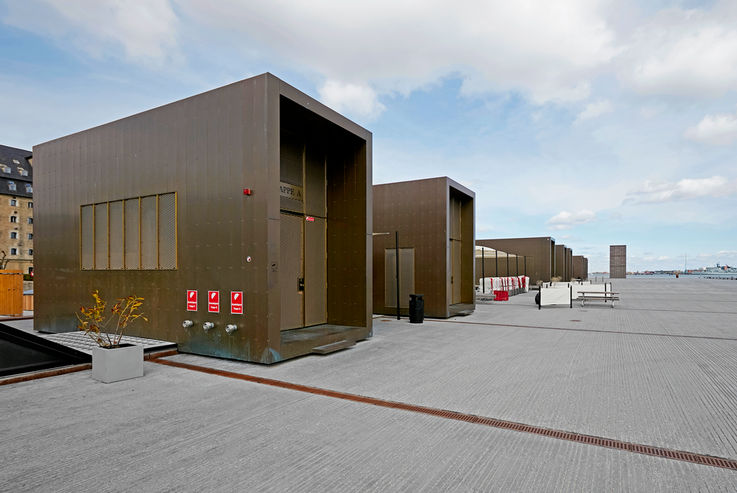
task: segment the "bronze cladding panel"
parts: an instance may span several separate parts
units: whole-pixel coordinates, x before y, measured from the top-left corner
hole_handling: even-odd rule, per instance
[[[572,269],[573,271],[572,262],[572,256],[573,258],[572,249],[570,248],[566,248],[566,276],[565,280],[570,281],[572,277]]]
[[[394,314],[397,308],[385,304],[386,269],[384,252],[388,249],[393,249],[395,244],[395,231],[399,231],[399,243],[401,248],[414,248],[414,265],[415,293],[424,295],[425,315],[429,317],[449,317],[451,300],[450,281],[452,256],[450,238],[452,211],[449,198],[452,188],[461,196],[461,228],[460,233],[463,254],[469,256],[461,262],[461,298],[464,303],[473,303],[473,209],[474,193],[446,177],[428,179],[378,185],[374,185],[374,232],[381,233],[374,237],[373,306],[375,313]],[[471,272],[467,277],[463,275],[464,268]],[[408,310],[400,310],[406,315]],[[403,261],[400,257],[400,270]]]
[[[327,323],[327,308],[326,304],[327,298],[326,257],[326,219],[314,217],[314,221],[304,221],[304,277],[305,287],[304,296],[305,304],[304,308],[305,314],[304,325],[309,326]]]
[[[561,280],[565,280],[565,245],[555,245],[555,277],[561,278]]]
[[[415,265],[414,252],[414,248],[400,248],[400,269],[399,273],[400,281],[399,285],[400,293],[400,309],[409,309],[409,295],[415,293],[415,286],[414,269]],[[396,309],[396,250],[392,248],[385,249],[384,278],[385,285],[384,292],[385,306]]]
[[[280,330],[286,330],[304,326],[304,290],[300,288],[300,279],[304,277],[303,258],[303,217],[284,213],[280,217],[280,233],[280,259],[279,278],[281,289],[281,315]]]
[[[539,281],[549,282],[551,275],[552,244],[554,244],[554,240],[549,237],[532,237],[527,238],[487,239],[480,239],[476,241],[477,245],[489,247],[520,256],[520,273],[524,273],[524,260],[523,256],[527,256],[527,274],[530,278],[530,281],[533,285]],[[502,276],[506,270],[506,259],[499,258],[499,276]]]
[[[572,278],[587,279],[588,275],[586,267],[586,260],[584,256],[576,255],[572,255]]]
[[[291,118],[280,111],[285,99],[325,122],[331,133],[309,134],[329,146],[336,166],[332,172],[332,198],[339,226],[333,230],[337,238],[328,249],[332,266],[336,273],[333,285],[336,323],[357,326],[366,337],[371,334],[370,278],[368,278],[371,219],[365,208],[371,206],[371,133],[268,73],[34,147],[35,226],[36,328],[47,333],[76,330],[75,313],[80,305],[90,303],[89,291],[97,288],[107,300],[134,293],[145,298],[144,309],[151,322],[131,325],[126,333],[177,342],[181,351],[266,363],[280,361],[280,146],[280,125]],[[138,198],[176,192],[176,269],[143,269],[133,264],[136,256],[125,250],[126,270],[81,270],[80,247],[80,214],[82,205]],[[244,291],[244,315],[230,315],[229,291]],[[220,313],[207,313],[207,290],[220,290]],[[198,289],[199,303],[197,312],[186,312],[186,289]],[[231,335],[225,334],[224,325],[235,322],[239,329]],[[204,321],[214,321],[216,328],[205,333],[201,328]],[[193,320],[194,328],[182,329],[184,319]],[[94,254],[87,253],[83,260],[88,263]],[[244,187],[253,191],[249,197],[243,193]]]

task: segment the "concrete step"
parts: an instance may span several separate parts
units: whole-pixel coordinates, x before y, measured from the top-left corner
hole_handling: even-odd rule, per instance
[[[340,341],[312,348],[312,353],[324,355],[327,354],[352,347],[356,344],[355,341],[345,339]]]

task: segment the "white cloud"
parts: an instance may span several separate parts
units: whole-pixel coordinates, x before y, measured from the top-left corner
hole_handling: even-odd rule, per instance
[[[697,125],[686,130],[684,135],[688,138],[695,141],[707,144],[716,145],[729,145],[737,141],[737,114],[717,114],[713,115],[706,115]]]
[[[709,178],[691,179],[683,179],[677,182],[655,183],[648,181],[639,189],[629,192],[625,199],[624,203],[657,203],[691,199],[703,197],[719,197],[737,193],[737,183],[729,182],[726,178],[719,176],[714,176]]]
[[[562,211],[551,218],[546,223],[556,230],[569,229],[577,225],[587,223],[593,221],[596,217],[595,213],[589,210],[580,210],[582,211],[574,212]]]
[[[590,103],[584,108],[584,110],[576,117],[575,124],[589,119],[595,118],[604,114],[609,113],[613,111],[613,106],[611,102],[607,100],[602,100]]]
[[[356,115],[370,119],[377,117],[386,107],[378,101],[376,92],[370,86],[355,84],[345,83],[333,80],[327,80],[319,89],[319,93],[321,101],[328,106],[341,113],[346,113]]]
[[[692,98],[717,97],[733,90],[737,84],[737,9],[733,0],[717,2],[710,10],[671,8],[660,11],[649,21],[637,27],[620,60],[620,75],[625,84],[642,94],[666,95]]]
[[[232,45],[260,51],[263,57],[284,60],[294,68],[306,68],[327,80],[373,87],[378,93],[395,92],[405,94],[451,75],[464,79],[464,94],[493,91],[517,91],[538,102],[579,100],[588,96],[591,77],[616,54],[612,33],[606,23],[603,10],[607,0],[569,0],[557,2],[511,2],[500,0],[460,0],[451,4],[443,0],[378,0],[364,3],[317,0],[309,2],[289,2],[285,0],[246,3],[236,0],[194,0],[177,5],[185,16],[229,36]]]
[[[116,49],[121,49],[127,59],[146,65],[158,65],[171,60],[178,60],[180,56],[177,45],[178,20],[169,0],[147,0],[143,2],[127,2],[119,0],[25,0],[21,2],[6,3],[7,13],[2,22],[44,36],[49,36],[56,39],[62,44],[72,43],[75,47],[95,57],[101,58],[107,56]]]

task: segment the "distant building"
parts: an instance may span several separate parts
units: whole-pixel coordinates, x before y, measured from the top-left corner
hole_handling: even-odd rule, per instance
[[[626,245],[610,245],[610,278],[625,278],[627,270],[626,265]]]
[[[555,274],[556,264],[555,245],[555,239],[550,237],[532,237],[528,238],[477,239],[475,244],[516,255],[519,259],[514,267],[510,266],[509,275],[516,275],[515,270],[519,265],[518,274],[529,276],[531,285],[541,281],[548,283]]]
[[[24,273],[31,273],[33,269],[33,179],[32,156],[31,151],[0,145],[0,257],[8,261],[5,269],[20,270]]]
[[[575,255],[572,258],[572,278],[580,279],[584,280],[588,278],[588,260],[585,256]]]

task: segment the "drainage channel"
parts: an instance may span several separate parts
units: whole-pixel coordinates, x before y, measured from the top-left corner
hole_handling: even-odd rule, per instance
[[[429,415],[459,421],[532,434],[589,445],[615,449],[662,458],[728,469],[737,470],[737,460],[730,459],[648,445],[632,443],[619,440],[547,428],[510,421],[452,411],[369,397],[256,376],[244,374],[162,359],[151,360],[160,364],[265,385],[355,402]]]

